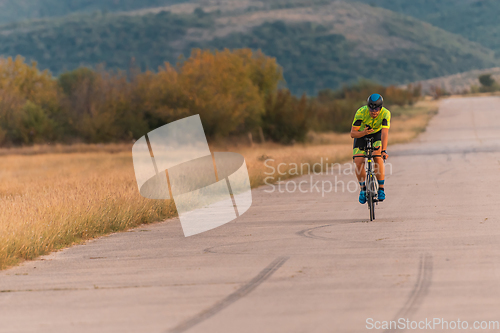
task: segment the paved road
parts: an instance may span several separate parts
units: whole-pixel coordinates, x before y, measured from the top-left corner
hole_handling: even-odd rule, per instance
[[[444,100],[439,113],[432,121],[427,132],[412,144],[390,147],[392,174],[387,177],[387,201],[377,207],[377,221],[367,224],[368,210],[357,202],[357,193],[344,192],[330,193],[268,193],[271,187],[262,187],[253,192],[254,206],[237,221],[196,236],[184,238],[178,219],[106,237],[74,247],[0,273],[0,332],[198,332],[203,333],[308,332],[356,332],[385,330],[367,330],[367,318],[381,321],[402,318],[413,320],[440,318],[449,321],[479,321],[500,320],[500,233],[498,185],[500,181],[500,132],[496,123],[500,98],[466,98]],[[315,175],[312,181],[328,181],[348,184],[352,176],[341,174]],[[311,182],[309,175],[293,180]]]

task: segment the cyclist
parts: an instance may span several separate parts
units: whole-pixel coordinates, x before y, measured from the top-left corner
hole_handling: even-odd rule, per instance
[[[384,189],[385,181],[385,175],[384,160],[389,156],[386,150],[388,142],[388,134],[390,126],[390,120],[391,116],[390,111],[383,107],[383,97],[379,94],[371,94],[367,100],[367,105],[358,109],[355,115],[351,130],[351,137],[354,138],[353,151],[353,158],[355,165],[356,176],[360,185],[361,189],[359,196],[359,202],[362,204],[366,203],[366,186],[365,181],[366,177],[365,164],[365,152],[366,142],[365,138],[374,137],[374,158],[375,164],[374,171],[378,181],[379,186],[378,195],[378,200],[382,201],[386,198]]]

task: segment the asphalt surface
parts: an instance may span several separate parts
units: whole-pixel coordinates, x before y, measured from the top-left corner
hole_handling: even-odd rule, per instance
[[[500,321],[500,237],[498,185],[500,181],[500,132],[496,123],[500,97],[443,100],[439,113],[431,122],[427,131],[411,144],[389,147],[388,173],[386,183],[387,200],[376,207],[376,221],[368,222],[368,209],[357,202],[358,191],[341,191],[342,181],[346,186],[355,178],[346,171],[317,175],[293,179],[295,185],[302,183],[303,194],[299,190],[281,193],[266,186],[253,190],[253,207],[236,221],[200,235],[184,238],[179,221],[175,219],[102,238],[58,252],[0,273],[0,332],[239,332],[400,332],[405,330],[368,329],[370,322],[397,320],[421,321],[441,318],[447,321],[467,321],[469,330],[475,321]],[[337,182],[337,193],[318,193],[314,182]]]

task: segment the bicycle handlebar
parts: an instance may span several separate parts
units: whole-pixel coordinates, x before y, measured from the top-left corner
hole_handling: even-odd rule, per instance
[[[370,143],[370,147],[366,147],[367,151],[369,148],[370,150],[374,150],[373,146],[372,148],[373,140],[375,138],[371,137],[369,138],[364,138],[365,140],[366,141]],[[382,157],[382,155],[372,155],[372,157]],[[387,158],[383,158],[385,164],[386,159]],[[369,157],[365,155],[364,157],[366,158]]]

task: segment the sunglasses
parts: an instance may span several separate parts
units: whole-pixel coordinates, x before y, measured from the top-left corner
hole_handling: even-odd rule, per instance
[[[373,108],[369,107],[369,111],[372,112],[377,112],[381,110],[381,107],[379,107]]]

